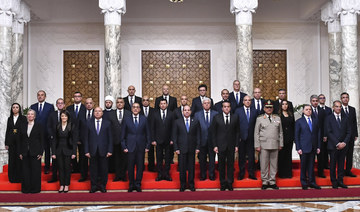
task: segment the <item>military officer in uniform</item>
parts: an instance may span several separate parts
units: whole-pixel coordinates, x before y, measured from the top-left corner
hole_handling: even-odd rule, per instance
[[[267,100],[264,107],[265,114],[259,115],[256,121],[255,129],[254,134],[254,146],[256,150],[260,153],[260,162],[262,185],[263,190],[268,188],[279,189],[276,183],[276,179],[278,156],[278,152],[283,146],[283,135],[280,116],[272,114],[273,112],[273,105],[271,100]]]

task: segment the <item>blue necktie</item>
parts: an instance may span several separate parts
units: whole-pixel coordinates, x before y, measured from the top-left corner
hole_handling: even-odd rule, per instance
[[[189,122],[187,118],[186,120],[186,129],[188,133],[189,131]]]
[[[75,112],[77,118],[78,115],[78,105],[76,105],[76,107]]]
[[[135,119],[134,123],[136,128],[137,128],[139,124],[136,116],[133,118]]]
[[[41,114],[43,109],[42,104],[40,104],[39,110],[39,114]]]
[[[96,129],[97,135],[99,135],[100,129],[100,120],[97,120],[97,128]]]
[[[245,109],[247,110],[246,115],[247,113],[247,121],[249,122],[250,115],[249,110],[249,108]]]
[[[257,110],[260,114],[260,102],[261,101],[257,100]]]
[[[340,129],[341,127],[341,122],[340,117],[341,116],[337,115],[337,122]]]
[[[236,93],[236,101],[238,105],[239,103],[239,99],[238,94],[240,93]]]
[[[310,117],[308,117],[308,123],[311,133],[312,131],[312,123]]]
[[[209,117],[209,113],[210,112],[206,111],[206,115],[205,119],[208,129],[210,125]]]

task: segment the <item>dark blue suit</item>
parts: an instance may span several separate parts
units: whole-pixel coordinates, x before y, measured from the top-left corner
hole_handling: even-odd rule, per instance
[[[261,98],[259,101],[260,101],[259,104],[261,104],[261,108],[260,112],[258,109],[257,111],[259,115],[262,114],[266,113],[264,111],[265,100]],[[253,98],[252,97],[251,104],[251,108],[256,109],[257,100],[256,100]]]
[[[43,141],[44,141],[43,145],[45,153],[45,171],[48,171],[50,167],[50,146],[51,146],[48,132],[47,131],[47,123],[49,115],[54,111],[54,107],[53,105],[46,102],[43,102],[42,112],[40,114],[39,108],[39,104],[38,102],[34,104],[29,107],[35,111],[36,111],[36,121],[40,123],[42,127],[44,137]]]
[[[128,169],[129,185],[129,189],[136,188],[141,188],[141,182],[143,174],[144,166],[145,149],[150,149],[150,138],[151,140],[150,132],[150,128],[146,117],[142,115],[138,115],[138,125],[136,128],[134,121],[133,115],[124,117],[123,124],[123,130],[121,136],[121,141],[122,149],[128,149]],[[136,165],[136,179],[134,179],[134,173],[135,163]]]
[[[254,144],[254,131],[256,120],[258,115],[258,111],[254,108],[249,107],[249,115],[250,113],[249,122],[247,119],[247,112],[244,107],[240,107],[236,109],[235,114],[239,116],[240,136],[241,142],[240,140],[239,147],[239,177],[240,179],[244,178],[245,173],[246,155],[248,156],[248,170],[249,176],[251,176],[255,177],[254,173],[255,171],[255,158],[254,153],[255,155]]]
[[[200,96],[197,97],[192,99],[191,112],[192,110],[192,116],[196,114],[195,113],[203,109],[202,103],[200,97]],[[209,97],[207,98],[210,98],[211,102],[211,107],[213,107],[214,103],[213,104],[213,99]]]
[[[302,150],[302,155],[300,155],[301,163],[301,174],[300,179],[302,186],[308,186],[308,184],[313,185],[315,184],[314,169],[314,165],[315,155],[318,148],[320,149],[321,142],[320,137],[320,129],[318,124],[318,120],[314,118],[311,118],[312,126],[312,130],[311,130],[307,120],[304,116],[296,121],[295,126],[295,137],[296,149],[297,151]],[[307,175],[308,173],[308,182],[307,179]]]
[[[325,142],[323,142],[324,132],[324,124],[326,116],[326,115],[325,111],[318,106],[317,109],[316,107],[317,113],[315,113],[315,111],[313,107],[311,107],[312,109],[311,119],[317,119],[320,132],[320,136],[319,138],[321,142],[319,147],[320,151],[320,154],[317,155],[318,165],[317,164],[318,170],[318,174],[319,176],[324,175],[323,172],[324,168],[327,167],[328,167],[327,148],[327,143]]]
[[[238,92],[240,93],[239,102],[239,103],[236,102],[236,98],[234,92],[231,92],[229,95],[229,101],[233,104],[234,104],[236,108],[234,108],[234,112],[235,111],[237,107],[238,108],[243,106],[243,99],[247,94],[242,92]]]
[[[206,121],[205,115],[203,110],[196,112],[194,117],[199,121],[201,128],[200,152],[199,154],[200,172],[200,178],[202,179],[206,179],[206,175],[207,157],[209,154],[209,178],[215,179],[215,152],[213,151],[213,147],[211,139],[211,130],[209,129],[211,125],[213,118],[218,112],[214,110],[210,110],[209,109],[210,113],[208,116],[209,120],[209,124]]]
[[[339,126],[334,114],[332,114],[326,117],[325,126],[326,131],[328,144],[327,146],[330,156],[330,175],[331,181],[333,185],[337,185],[337,183],[343,183],[344,169],[344,165],[347,149],[351,136],[351,130],[348,119],[346,115],[341,115],[341,122],[340,126]],[[337,146],[339,142],[345,142],[346,144],[345,148],[338,150],[336,146]],[[336,164],[337,166],[337,173],[338,175],[336,179]]]
[[[105,119],[102,119],[99,134],[97,134],[96,125],[98,120],[93,118],[88,122],[85,130],[84,143],[84,148],[85,154],[90,153],[90,165],[91,189],[93,190],[97,188],[104,189],[106,188],[108,177],[108,166],[107,153],[113,153],[113,139],[111,129],[111,122]],[[100,181],[100,184],[96,183]]]

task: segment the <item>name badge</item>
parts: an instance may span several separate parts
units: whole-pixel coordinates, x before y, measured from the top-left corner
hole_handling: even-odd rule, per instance
[[[17,129],[13,129],[13,133],[16,134],[17,133]]]

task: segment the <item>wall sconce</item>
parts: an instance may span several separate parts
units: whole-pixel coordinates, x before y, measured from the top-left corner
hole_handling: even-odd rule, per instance
[[[203,64],[199,64],[199,68],[203,68]]]
[[[92,68],[93,67],[91,63],[90,65],[89,63],[88,68]]]
[[[183,63],[182,68],[186,68],[186,64],[184,64]]]
[[[199,81],[199,84],[203,84],[203,81]]]
[[[152,84],[155,82],[151,81],[148,83]]]
[[[166,84],[170,84],[170,81],[166,81]]]
[[[166,68],[170,68],[170,65],[168,64],[166,64]]]
[[[77,83],[74,81],[71,82],[73,86],[74,85]]]
[[[152,101],[155,99],[151,97],[150,98],[149,100]]]
[[[279,64],[275,64],[275,67],[279,67]]]
[[[92,82],[93,81],[88,81],[88,85],[89,83],[91,86]]]
[[[154,67],[152,63],[151,65],[150,63],[149,68],[153,68]]]
[[[72,64],[71,67],[74,68],[77,66],[74,64]]]
[[[181,83],[185,84],[188,82],[184,81]]]
[[[258,67],[261,67],[259,68],[263,67],[263,64],[258,64]]]
[[[259,80],[259,83],[262,84],[263,82],[263,80]]]

